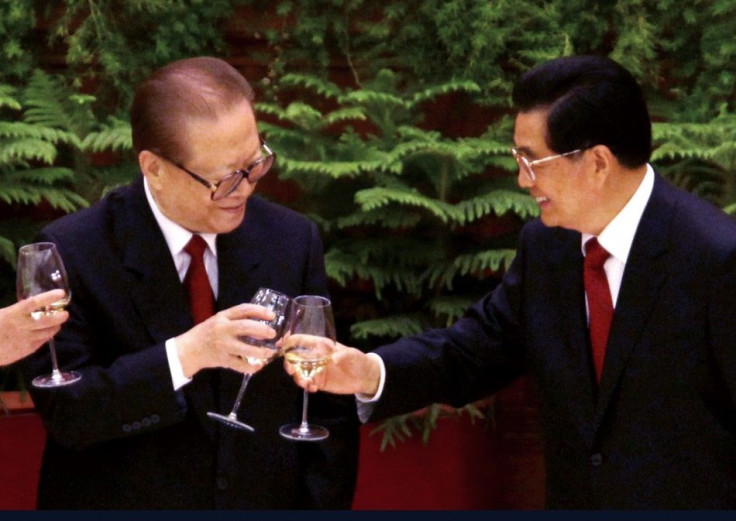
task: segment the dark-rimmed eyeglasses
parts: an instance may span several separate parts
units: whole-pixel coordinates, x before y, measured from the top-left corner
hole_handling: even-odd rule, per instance
[[[216,183],[211,182],[202,176],[188,169],[180,163],[159,155],[183,171],[210,190],[211,200],[215,201],[226,197],[236,190],[243,179],[247,179],[249,183],[254,184],[264,176],[270,169],[274,163],[276,155],[270,148],[265,141],[261,139],[261,150],[266,153],[244,169],[240,169],[232,172]]]
[[[580,148],[565,153],[553,155],[534,160],[530,160],[523,155],[522,151],[516,147],[512,147],[511,150],[512,155],[518,164],[520,169],[528,178],[532,183],[536,182],[536,177],[533,166],[550,161],[575,154],[583,151],[584,149]]]

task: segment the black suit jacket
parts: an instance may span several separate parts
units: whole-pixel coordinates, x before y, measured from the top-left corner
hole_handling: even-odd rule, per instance
[[[522,374],[529,374],[537,384],[545,443],[548,507],[574,509],[697,509],[736,508],[736,221],[717,209],[671,186],[659,176],[636,233],[624,274],[611,329],[600,386],[595,384],[587,333],[580,233],[531,222],[521,232],[517,256],[499,286],[470,309],[467,315],[449,329],[432,331],[377,349],[387,365],[386,387],[372,419],[409,411],[433,402],[466,403],[498,390]]]
[[[83,377],[80,383],[52,390],[32,390],[32,396],[48,431],[38,494],[38,507],[56,509],[218,509],[350,508],[356,481],[359,433],[353,398],[319,394],[311,396],[309,418],[330,428],[331,438],[321,443],[294,443],[278,436],[279,425],[300,420],[302,392],[286,374],[279,360],[252,377],[239,414],[257,430],[253,433],[229,429],[206,417],[206,411],[230,412],[243,374],[223,369],[202,371],[180,391],[174,391],[163,343],[193,327],[184,290],[163,237],[145,198],[142,178],[88,208],[54,222],[43,230],[40,239],[56,242],[69,273],[72,291],[70,319],[56,338],[60,365],[80,371]],[[234,231],[217,237],[219,280],[218,310],[248,301],[260,286],[268,286],[290,295],[327,294],[322,245],[315,225],[296,213],[254,196],[249,199],[244,223]],[[27,377],[49,372],[49,349],[42,349],[28,360]]]

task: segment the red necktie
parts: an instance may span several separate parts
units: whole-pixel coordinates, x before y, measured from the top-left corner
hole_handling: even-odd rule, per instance
[[[584,284],[588,301],[589,315],[589,326],[593,358],[597,379],[600,380],[601,374],[613,313],[613,303],[606,275],[603,266],[606,260],[610,255],[598,242],[596,238],[592,238],[585,245],[586,254],[584,264]]]
[[[204,253],[207,247],[206,243],[202,237],[194,234],[184,249],[191,256],[191,262],[183,283],[188,292],[191,312],[195,325],[205,320],[214,314],[214,295],[207,274],[204,263]]]

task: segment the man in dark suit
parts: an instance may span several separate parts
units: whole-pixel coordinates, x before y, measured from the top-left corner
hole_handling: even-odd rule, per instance
[[[51,390],[32,389],[32,396],[48,432],[38,492],[38,507],[53,509],[350,509],[357,474],[358,428],[354,399],[323,394],[310,402],[310,417],[329,428],[332,436],[320,443],[293,442],[278,436],[280,426],[300,419],[302,393],[278,364],[270,364],[253,376],[240,409],[240,418],[255,428],[254,433],[229,428],[207,417],[207,411],[229,412],[244,374],[258,370],[243,360],[246,349],[239,336],[269,337],[275,332],[257,320],[271,318],[263,308],[247,303],[261,285],[290,295],[327,293],[322,244],[315,224],[299,214],[253,195],[258,180],[267,173],[275,156],[258,135],[249,83],[232,67],[220,59],[205,57],[176,61],[156,71],[138,87],[131,110],[133,145],[143,175],[130,185],[114,191],[93,206],[52,223],[42,231],[42,239],[57,243],[71,280],[70,320],[56,337],[60,363],[83,374],[79,383]],[[183,283],[191,260],[184,247],[195,234],[205,240],[204,262],[215,302],[215,314],[195,325]],[[48,370],[48,351],[29,359],[28,378]]]
[[[356,393],[363,418],[378,419],[438,402],[461,405],[497,391],[521,375],[529,374],[537,387],[545,442],[548,508],[573,509],[736,509],[736,221],[715,207],[671,185],[650,167],[651,125],[643,95],[631,73],[605,57],[580,56],[552,60],[526,73],[514,88],[513,98],[517,109],[513,154],[519,165],[518,183],[537,200],[542,215],[521,230],[517,255],[498,287],[470,308],[453,326],[402,339],[368,354],[343,346],[326,371],[309,384],[294,376],[300,385],[340,393]],[[587,283],[584,267],[588,241],[595,240],[608,252],[601,257],[603,276],[598,285]],[[614,308],[610,324],[605,321],[605,308]]]

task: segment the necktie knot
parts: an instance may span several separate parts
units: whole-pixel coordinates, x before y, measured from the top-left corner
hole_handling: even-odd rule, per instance
[[[585,260],[585,264],[590,267],[596,269],[602,268],[606,260],[610,257],[610,253],[604,248],[603,248],[595,237],[586,242],[585,247],[586,255]]]
[[[206,241],[199,235],[194,234],[183,250],[193,259],[201,259],[207,247]]]

